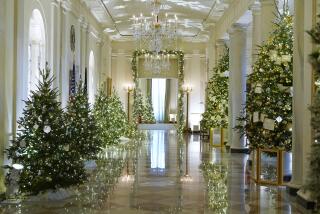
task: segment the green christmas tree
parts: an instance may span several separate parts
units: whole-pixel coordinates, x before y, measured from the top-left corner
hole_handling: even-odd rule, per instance
[[[316,78],[317,80],[316,85],[318,86],[316,94],[314,98],[314,102],[310,108],[312,116],[311,121],[311,125],[314,131],[314,138],[315,142],[312,145],[310,157],[310,169],[307,183],[306,188],[310,191],[312,195],[315,200],[320,201],[320,92],[319,87],[320,63],[319,59],[320,53],[319,49],[315,51],[310,55],[310,60],[316,72]],[[311,36],[315,44],[318,45],[320,44],[320,22],[318,22],[314,28],[309,32],[308,32]]]
[[[67,111],[65,115],[65,119],[67,127],[67,136],[69,137],[68,141],[70,142],[70,150],[78,150],[81,155],[83,159],[95,159],[96,155],[101,149],[102,143],[98,135],[98,130],[95,118],[93,116],[90,109],[90,105],[88,101],[88,96],[84,89],[84,86],[81,81],[74,96],[70,98],[69,103],[68,101]]]
[[[144,108],[144,112],[142,116],[142,119],[143,123],[156,123],[156,120],[154,116],[153,108],[152,104],[152,100],[151,96],[147,96],[145,101]]]
[[[144,112],[143,97],[140,89],[139,88],[135,88],[134,92],[134,96],[133,111],[133,119],[134,121],[138,121],[140,124],[142,121],[142,119]]]
[[[245,115],[239,118],[239,124],[236,128],[248,137],[249,143],[251,149],[260,148],[274,148],[291,150],[292,142],[292,85],[293,65],[292,61],[293,47],[293,26],[292,17],[286,12],[278,16],[278,20],[275,24],[275,29],[271,34],[269,38],[259,49],[256,62],[253,66],[253,73],[248,76],[247,93],[247,99],[245,109]]]
[[[202,119],[200,123],[201,129],[204,132],[208,131],[211,128],[215,128],[219,127],[226,128],[228,125],[228,81],[229,59],[229,51],[227,47],[225,53],[218,62],[217,66],[213,70],[213,75],[208,82],[207,89],[206,106],[205,111],[202,115]]]
[[[6,166],[9,170],[7,177],[7,181],[9,185],[14,183],[18,184],[20,193],[31,194],[36,194],[48,190],[53,190],[59,188],[63,188],[83,182],[86,178],[83,162],[80,161],[81,155],[77,150],[70,150],[71,145],[66,136],[66,128],[63,117],[63,112],[61,108],[61,104],[57,101],[57,90],[52,88],[53,78],[50,77],[50,72],[47,66],[45,70],[41,71],[41,78],[36,91],[32,91],[31,95],[25,103],[26,107],[23,111],[23,116],[18,120],[19,130],[16,139],[12,141],[12,145],[7,150],[8,158],[12,160],[12,166]],[[16,171],[19,171],[19,175],[15,178]]]
[[[94,116],[96,119],[98,126],[98,130],[100,138],[103,142],[103,145],[107,145],[118,144],[120,137],[124,135],[126,131],[127,127],[127,122],[126,115],[123,109],[122,103],[121,103],[120,99],[115,91],[108,98],[105,94],[101,89],[96,97],[94,108]]]

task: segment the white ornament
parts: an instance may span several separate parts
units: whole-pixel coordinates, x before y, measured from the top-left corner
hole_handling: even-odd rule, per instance
[[[44,127],[43,131],[48,134],[49,133],[51,132],[51,127],[49,126],[44,126]]]
[[[13,164],[12,167],[17,170],[21,170],[25,167],[23,165],[19,164]]]
[[[66,151],[69,151],[69,145],[66,145],[62,148]]]
[[[281,60],[283,61],[281,62],[288,63],[286,62],[291,62],[291,57],[292,59],[291,55],[282,55]]]
[[[273,131],[274,129],[274,121],[275,120],[266,118],[264,119],[263,128],[265,129]]]
[[[282,117],[278,116],[276,119],[277,122],[279,123],[283,120]]]
[[[281,65],[282,61],[282,58],[280,57],[276,57],[275,64],[280,65]]]
[[[20,147],[24,148],[26,145],[25,141],[23,139],[20,143]]]
[[[262,93],[262,85],[259,83],[258,83],[255,88],[254,92],[260,94]]]
[[[38,124],[36,124],[32,127],[35,129],[38,129],[39,128]]]
[[[253,122],[256,123],[254,122],[259,122],[259,112],[254,112],[253,115]]]
[[[276,61],[278,54],[277,56],[277,51],[275,50],[271,50],[270,53],[270,59],[274,61]]]

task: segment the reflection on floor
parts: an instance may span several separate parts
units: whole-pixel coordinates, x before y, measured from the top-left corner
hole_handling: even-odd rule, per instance
[[[295,202],[291,202],[283,187],[268,187],[255,185],[250,179],[245,167],[248,156],[244,154],[229,154],[222,150],[209,147],[208,142],[200,142],[199,135],[191,135],[182,140],[178,140],[175,130],[149,130],[147,139],[137,151],[130,153],[125,160],[117,160],[121,164],[116,164],[114,158],[97,171],[96,174],[82,190],[82,197],[69,198],[63,202],[55,203],[25,203],[17,205],[3,206],[3,213],[115,213],[119,214],[138,213],[229,213],[233,214],[240,213],[306,213],[299,208]],[[110,174],[115,171],[113,175],[120,176],[118,180],[105,175],[106,171]],[[122,172],[118,173],[118,167],[122,167]]]

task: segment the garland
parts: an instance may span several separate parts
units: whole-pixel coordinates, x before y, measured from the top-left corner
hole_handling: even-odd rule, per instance
[[[182,133],[183,132],[184,124],[184,114],[183,110],[184,106],[183,100],[184,96],[183,86],[184,80],[184,54],[182,51],[170,50],[164,50],[166,51],[161,51],[160,54],[168,55],[166,54],[168,54],[177,56],[178,60],[178,110],[177,125],[177,129],[178,133]],[[139,57],[146,54],[152,54],[152,52],[150,51],[145,50],[141,49],[143,50],[138,50],[134,51],[131,66],[132,64],[132,70],[133,80],[135,85],[135,89],[133,94],[134,98],[134,103],[137,98],[138,93],[139,89],[138,74],[137,62],[138,58]]]

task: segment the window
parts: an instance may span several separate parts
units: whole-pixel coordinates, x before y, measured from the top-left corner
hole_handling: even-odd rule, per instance
[[[45,33],[44,22],[41,14],[39,10],[35,9],[32,13],[29,23],[29,31],[28,54],[28,94],[32,91],[36,90],[36,86],[38,82],[40,75],[40,70],[38,69],[44,69],[45,65]]]

